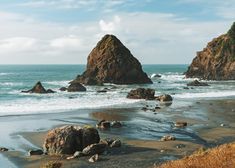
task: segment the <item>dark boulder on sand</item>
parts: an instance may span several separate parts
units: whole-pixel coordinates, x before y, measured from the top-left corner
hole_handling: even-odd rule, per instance
[[[127,98],[132,99],[142,99],[151,100],[155,99],[154,94],[155,96],[155,91],[156,90],[152,89],[146,88],[148,89],[142,88],[138,88],[134,90],[132,90],[128,93]]]
[[[46,90],[42,85],[40,81],[38,81],[32,89],[25,91],[20,91],[23,93],[36,93],[43,94],[50,93],[54,93],[56,92],[50,89]]]
[[[200,82],[197,80],[195,80],[187,84],[187,86],[208,86],[210,85],[204,82]]]
[[[74,83],[71,83],[67,89],[68,92],[73,92],[86,91],[86,88],[81,84],[77,82],[72,82]]]
[[[99,143],[100,139],[98,132],[95,128],[91,127],[82,127],[75,125],[67,125],[69,126],[65,126],[57,128],[56,128],[48,132],[44,141],[43,147],[45,152],[50,155],[70,154],[74,154],[77,151],[81,151],[87,146],[95,143]]]
[[[103,83],[126,84],[141,84],[152,83],[151,79],[147,75],[142,69],[140,62],[132,55],[128,48],[125,47],[118,38],[113,35],[105,35],[102,40],[98,42],[96,46],[91,52],[88,57],[87,62],[87,66],[86,70],[83,74],[78,76],[73,82],[78,82],[87,85],[99,85]]]

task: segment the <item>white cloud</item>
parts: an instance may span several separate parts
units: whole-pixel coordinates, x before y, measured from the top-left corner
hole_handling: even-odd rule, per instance
[[[72,35],[71,35],[67,37],[62,37],[54,39],[50,42],[50,44],[52,47],[66,49],[79,49],[81,46],[81,41],[79,40],[80,39]]]
[[[118,13],[93,21],[88,21],[83,23],[65,24],[51,23],[39,21],[29,17],[12,13],[0,12],[0,20],[1,24],[0,31],[0,57],[1,63],[35,63],[39,64],[46,63],[50,64],[57,63],[78,63],[76,64],[86,63],[87,56],[91,50],[105,33],[113,33],[121,40],[142,63],[190,63],[197,50],[201,50],[212,38],[227,31],[229,27],[232,23],[228,21],[218,21],[204,22],[190,21],[184,18],[180,18],[173,14],[151,13]]]
[[[100,19],[99,24],[101,31],[102,31],[106,33],[113,33],[117,30],[119,26],[121,21],[120,17],[116,15],[116,17],[115,15],[113,21],[107,22],[103,20],[101,20]]]
[[[37,41],[37,40],[33,38],[21,37],[13,37],[11,38],[0,40],[0,51],[3,52],[7,52],[11,51],[9,52],[16,51],[26,51],[32,49],[35,45]]]

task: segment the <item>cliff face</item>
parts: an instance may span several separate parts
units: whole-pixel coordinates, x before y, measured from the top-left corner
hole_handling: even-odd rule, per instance
[[[235,22],[234,22],[231,28],[227,33],[216,38],[209,42],[206,48],[203,49],[203,51],[198,52],[196,57],[193,60],[186,73],[185,72],[186,77],[195,77],[208,80],[235,80]]]
[[[74,81],[89,85],[94,85],[102,83],[128,84],[137,84],[152,83],[152,81],[148,78],[147,74],[143,72],[141,64],[121,42],[120,40],[113,35],[105,35],[102,40],[98,42],[96,46],[91,52],[88,57],[87,62],[87,66],[86,70],[82,75],[77,77]]]

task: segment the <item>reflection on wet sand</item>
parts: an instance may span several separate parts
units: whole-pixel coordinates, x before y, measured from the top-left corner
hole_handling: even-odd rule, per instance
[[[127,114],[127,110],[129,111],[133,111],[129,109],[106,109],[102,111],[98,111],[96,112],[90,113],[90,116],[94,119],[99,120],[116,121],[127,121],[131,119],[129,114]]]

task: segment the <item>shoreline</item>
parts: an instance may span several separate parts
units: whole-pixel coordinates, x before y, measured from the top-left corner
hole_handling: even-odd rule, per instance
[[[74,124],[84,125],[88,124],[94,126],[98,120],[105,117],[109,120],[114,120],[118,119],[124,123],[124,127],[118,130],[110,131],[99,131],[101,138],[110,137],[115,137],[120,138],[124,145],[121,148],[114,151],[114,153],[106,156],[100,155],[104,160],[91,165],[87,162],[87,157],[77,160],[67,161],[66,159],[62,160],[64,165],[75,164],[80,164],[83,166],[91,166],[99,167],[111,165],[127,158],[133,158],[125,161],[125,163],[130,167],[138,166],[151,167],[155,163],[161,163],[167,160],[178,159],[190,154],[201,147],[212,147],[221,144],[235,141],[235,131],[234,133],[235,123],[231,117],[235,115],[232,110],[235,106],[235,102],[232,98],[225,100],[207,100],[199,103],[194,101],[193,105],[182,110],[182,108],[172,110],[175,106],[159,110],[157,115],[154,115],[150,112],[144,112],[138,109],[140,108],[104,109],[96,109],[82,110],[82,112],[56,113],[52,113],[42,116],[38,115],[16,116],[3,118],[9,120],[13,120],[19,117],[24,118],[23,121],[33,121],[38,120],[46,123],[51,122],[47,127],[38,126],[35,131],[18,131],[13,134],[19,136],[33,145],[40,147],[44,138],[46,132],[50,129],[61,125]],[[187,121],[189,126],[179,131],[184,131],[189,132],[193,130],[197,136],[207,141],[209,145],[204,145],[197,140],[189,139],[186,136],[180,137],[184,134],[176,134],[177,139],[176,141],[160,142],[158,136],[154,139],[138,137],[138,133],[133,137],[126,134],[135,133],[134,128],[139,121],[135,119],[143,118],[145,122],[152,122],[150,120],[153,116],[159,116],[161,119],[161,115],[168,116],[162,121],[166,121],[170,116],[172,121]],[[41,162],[45,162],[51,159],[59,159],[55,157],[41,156],[26,156],[27,150],[34,148],[26,145],[28,147],[23,147],[24,151],[19,151],[16,149],[3,153],[2,154],[13,163],[20,167],[22,166],[27,167],[40,166]],[[208,114],[208,120],[203,120],[196,118],[188,117],[188,115],[181,115],[188,109],[187,113],[192,113],[196,110]],[[215,123],[215,122],[220,117],[220,121],[224,121],[225,126],[221,127],[219,122]],[[176,148],[176,144],[184,144],[185,148]],[[166,127],[170,131],[175,131],[171,127]],[[137,165],[133,162],[137,160],[140,161]],[[119,162],[119,165],[126,166]],[[213,111],[215,107],[218,111]],[[147,133],[152,133],[150,129]],[[130,127],[133,123],[134,127]],[[160,151],[164,149],[164,153]],[[159,127],[162,124],[161,121]],[[11,138],[13,138],[11,132]]]

